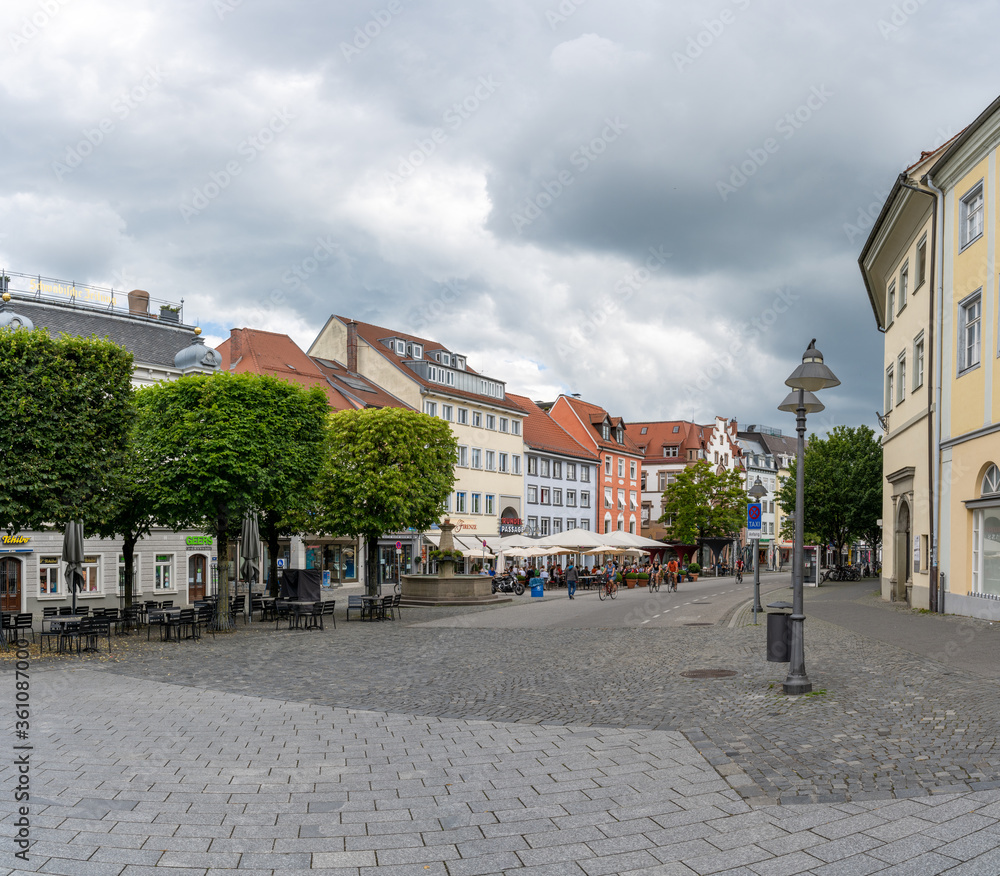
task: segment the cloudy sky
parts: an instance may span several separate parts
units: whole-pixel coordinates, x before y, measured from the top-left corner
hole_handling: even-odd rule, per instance
[[[869,423],[881,405],[881,345],[856,262],[870,224],[899,170],[967,125],[998,93],[992,47],[969,36],[998,30],[1000,11],[994,3],[869,0],[658,2],[651,0],[481,0],[461,3],[426,0],[159,0],[7,0],[1,5],[0,265],[12,271],[148,292],[155,298],[184,302],[184,316],[217,341],[241,325],[288,333],[306,349],[331,312],[437,339],[516,391],[540,399],[571,391],[630,419],[729,417],[794,430],[794,418],[776,411],[787,377],[812,336],[841,381],[809,426]]]

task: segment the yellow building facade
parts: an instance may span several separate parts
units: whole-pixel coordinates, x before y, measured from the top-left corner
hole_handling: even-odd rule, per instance
[[[959,135],[900,175],[869,237],[859,261],[878,324],[885,334],[883,386],[887,431],[884,439],[883,564],[882,593],[886,599],[908,599],[912,606],[971,616],[1000,618],[1000,357],[1000,334],[998,330],[997,217],[1000,200],[997,154],[1000,147],[1000,98]]]

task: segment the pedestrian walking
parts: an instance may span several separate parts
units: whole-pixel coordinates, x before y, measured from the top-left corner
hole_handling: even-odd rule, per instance
[[[567,569],[565,575],[569,599],[574,599],[574,595],[576,591],[578,578],[578,573],[573,561],[570,561]]]

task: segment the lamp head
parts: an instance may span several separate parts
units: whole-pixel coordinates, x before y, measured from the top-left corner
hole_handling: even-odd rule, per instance
[[[767,495],[767,490],[762,483],[759,475],[758,475],[755,482],[748,492],[751,498],[757,500]]]
[[[802,403],[807,414],[822,412],[826,407],[812,392],[804,391],[802,393],[803,398]],[[778,407],[779,410],[791,413],[797,413],[799,405],[799,390],[794,390],[789,393]]]
[[[803,389],[810,393],[839,385],[840,381],[824,363],[823,356],[819,350],[815,348],[815,339],[813,339],[802,357],[802,362],[785,381],[786,385],[794,389]]]

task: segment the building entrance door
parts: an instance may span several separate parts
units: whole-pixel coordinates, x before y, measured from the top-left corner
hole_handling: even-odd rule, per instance
[[[188,570],[188,598],[189,602],[193,602],[197,600],[204,600],[205,596],[207,563],[204,555],[195,554],[189,557]]]
[[[21,564],[19,560],[12,558],[2,558],[0,562],[0,609],[4,612],[21,612]]]

